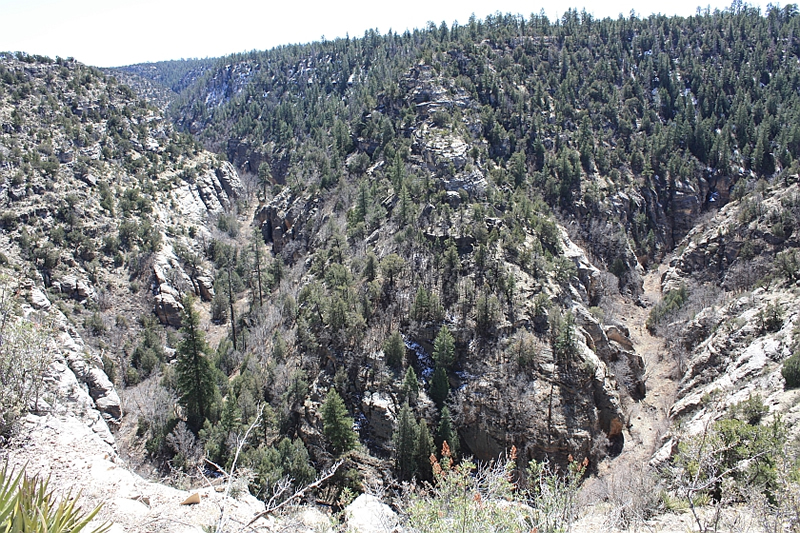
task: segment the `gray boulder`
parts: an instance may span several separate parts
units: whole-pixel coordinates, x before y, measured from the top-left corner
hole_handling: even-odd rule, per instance
[[[374,496],[367,494],[362,494],[357,498],[345,509],[345,513],[347,520],[348,531],[352,531],[356,533],[392,533],[402,531],[397,514],[387,505]]]

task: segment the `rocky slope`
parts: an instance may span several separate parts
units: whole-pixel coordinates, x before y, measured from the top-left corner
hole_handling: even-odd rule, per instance
[[[583,457],[600,480],[628,460],[644,463],[664,443],[653,464],[667,462],[678,443],[730,414],[731,407],[760,394],[774,416],[797,419],[797,394],[783,387],[780,365],[796,349],[798,192],[795,173],[800,130],[776,125],[793,123],[797,51],[791,43],[795,14],[774,9],[764,18],[745,9],[690,19],[595,21],[570,12],[557,24],[498,16],[466,26],[325,42],[235,56],[210,64],[131,69],[140,76],[179,92],[169,110],[176,127],[156,108],[109,75],[70,61],[4,55],[0,61],[0,189],[3,262],[32,307],[53,313],[65,352],[54,367],[56,390],[86,390],[59,419],[29,417],[25,427],[72,427],[71,415],[83,410],[98,437],[89,452],[102,453],[122,415],[123,460],[183,477],[208,457],[228,466],[239,438],[263,406],[267,416],[241,455],[250,489],[267,500],[280,477],[307,478],[339,457],[321,408],[332,388],[342,397],[360,442],[336,484],[319,492],[320,501],[339,509],[351,491],[371,486],[399,488],[398,416],[407,401],[415,423],[430,428],[438,448],[445,432],[460,455],[489,460],[515,445],[521,462],[545,458],[562,467]],[[197,295],[215,371],[213,414],[178,446],[185,412],[175,408],[174,349],[185,294]],[[151,392],[150,401],[117,402],[111,380],[132,395]],[[764,40],[752,48],[726,36],[735,31]],[[163,508],[171,520],[189,520],[170,504]],[[664,273],[657,303],[653,267]],[[155,85],[139,84],[140,96],[152,96]],[[199,148],[198,140],[230,161]],[[667,433],[667,415],[680,424]],[[639,492],[657,493],[654,485],[641,485]]]
[[[662,332],[673,333],[672,343],[682,369],[677,400],[671,411],[672,418],[682,421],[683,427],[689,433],[702,432],[708,423],[725,415],[733,405],[757,396],[768,406],[770,417],[781,417],[794,434],[799,407],[797,391],[786,387],[781,371],[783,362],[797,349],[798,302],[796,280],[798,275],[796,234],[798,221],[796,210],[798,189],[795,176],[786,183],[762,184],[738,201],[727,205],[690,232],[666,270],[662,282],[664,293],[688,286],[690,314],[681,311],[666,320]]]
[[[82,333],[112,346],[107,355],[124,370],[125,362],[119,355],[126,337],[136,331],[136,321],[154,305],[162,322],[177,325],[181,294],[187,290],[209,300],[212,281],[200,263],[187,275],[173,250],[193,247],[196,241],[188,237],[189,232],[208,238],[207,221],[231,205],[243,189],[235,170],[176,134],[157,109],[134,98],[132,90],[97,71],[74,62],[42,63],[5,56],[2,61],[3,88],[0,115],[5,130],[0,139],[3,215],[2,246],[6,264],[34,281],[72,321]]]
[[[178,327],[182,295],[189,291],[208,301],[215,295],[211,263],[189,263],[187,251],[205,256],[208,242],[220,237],[207,224],[247,195],[235,171],[173,132],[156,109],[132,100],[130,90],[97,71],[73,62],[42,63],[23,57],[3,57],[3,177],[5,181],[4,252],[8,267],[29,277],[30,303],[58,314],[73,347],[65,360],[85,384],[95,406],[116,424],[123,412],[102,370],[115,374],[120,384],[130,379],[129,339],[138,331],[137,319],[153,311],[164,325]],[[547,454],[563,462],[570,453],[595,457],[605,455],[608,437],[620,448],[623,413],[613,364],[631,374],[621,393],[642,396],[642,365],[622,324],[602,324],[587,309],[602,289],[602,274],[544,211],[533,219],[520,248],[563,250],[562,278],[556,282],[512,261],[498,241],[467,235],[460,229],[478,223],[478,208],[466,202],[486,199],[488,166],[479,160],[467,164],[467,131],[437,126],[432,109],[423,106],[411,125],[415,133],[410,164],[435,172],[444,164],[455,162],[455,173],[437,177],[447,196],[446,203],[413,210],[411,216],[421,228],[418,245],[451,246],[466,260],[473,248],[481,247],[493,272],[516,277],[516,288],[503,297],[516,303],[512,315],[492,313],[497,321],[479,337],[473,334],[478,319],[472,311],[448,318],[459,345],[458,364],[450,375],[454,408],[465,452],[487,459],[514,443],[530,458]],[[299,196],[288,188],[256,209],[253,216],[277,258],[310,264],[330,251],[315,226],[320,218],[341,216],[317,195]],[[360,433],[379,455],[389,449],[399,390],[384,367],[378,388],[356,379],[346,393],[365,422]],[[410,363],[427,383],[435,322],[420,316],[411,322],[403,319]],[[310,327],[332,343],[324,348],[344,369],[379,363],[382,354],[364,346],[346,345],[314,325]],[[545,334],[501,340],[521,326],[548,331],[548,315],[564,314],[577,320],[564,326],[569,345],[563,354],[554,353]],[[387,304],[405,302],[395,316],[410,316],[416,290],[411,271],[403,270],[395,283],[382,276]],[[298,433],[313,449],[322,429],[312,398],[303,420],[297,421]],[[425,69],[409,74],[409,102],[421,91],[444,91]],[[488,268],[468,269],[456,274],[463,291],[487,283]],[[286,276],[294,295],[324,279],[319,274],[303,271]],[[332,376],[319,367],[309,366],[311,389],[325,392]],[[438,274],[418,279],[447,298],[451,281]],[[383,257],[406,248],[373,237],[372,246]],[[453,101],[442,95],[437,105],[477,109],[468,96]],[[423,389],[418,409],[433,419],[435,412]],[[489,218],[483,227],[487,231],[503,231],[503,218]],[[418,273],[432,265],[432,256],[419,255]],[[440,209],[444,206],[462,209],[458,219]],[[518,394],[541,408],[530,411]],[[255,344],[249,349],[257,354],[270,346]],[[396,194],[385,206],[398,211]],[[492,307],[500,300],[487,293]],[[515,382],[513,390],[498,385]]]

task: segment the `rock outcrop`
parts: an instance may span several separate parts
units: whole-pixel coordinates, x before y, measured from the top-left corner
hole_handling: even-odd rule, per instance
[[[92,350],[87,347],[78,333],[69,323],[63,313],[51,304],[41,289],[29,282],[22,285],[28,301],[33,308],[23,307],[23,317],[18,320],[28,320],[38,310],[45,315],[47,322],[52,324],[53,337],[45,340],[45,345],[41,347],[52,355],[52,361],[44,377],[45,382],[50,392],[49,404],[42,403],[41,411],[56,413],[69,412],[78,417],[107,443],[114,445],[114,438],[108,427],[118,427],[123,415],[122,403],[115,387],[104,371],[102,359]]]
[[[265,243],[271,243],[274,254],[280,254],[289,242],[296,241],[309,237],[306,225],[317,213],[317,207],[318,199],[309,195],[298,197],[289,188],[285,189],[268,204],[258,209],[255,215],[255,223],[261,230]]]
[[[90,282],[84,279],[80,279],[74,275],[67,275],[58,282],[58,286],[61,292],[70,297],[82,301],[96,298],[96,293]]]
[[[696,282],[708,282],[723,283],[728,290],[739,290],[742,284],[751,284],[762,276],[757,272],[752,274],[747,270],[764,268],[771,258],[785,249],[798,248],[798,236],[785,229],[800,220],[794,200],[800,192],[800,186],[795,183],[788,187],[779,187],[722,207],[708,222],[698,225],[689,232],[680,244],[680,252],[671,261],[663,281],[665,291],[676,289],[689,278]]]
[[[800,408],[797,391],[785,390],[780,364],[790,355],[794,340],[794,330],[800,319],[800,307],[794,290],[768,292],[760,288],[749,295],[735,299],[717,311],[718,325],[691,351],[686,363],[686,371],[681,382],[677,400],[670,413],[671,417],[684,419],[684,428],[690,433],[702,432],[707,422],[718,419],[733,405],[757,396],[761,397],[773,416],[780,415],[789,427],[796,427],[794,421],[800,420]],[[778,305],[782,310],[781,323],[773,325],[772,330],[765,329],[762,321],[769,308]],[[698,317],[691,324],[703,321],[705,317]],[[696,325],[691,329],[698,330],[701,326]]]
[[[184,309],[183,304],[178,300],[177,295],[169,292],[163,292],[154,296],[154,312],[161,322],[163,324],[178,328],[181,326],[181,314]]]
[[[597,452],[593,447],[603,445],[603,435],[612,441],[621,439],[622,421],[624,417],[614,376],[603,361],[583,342],[579,340],[575,360],[557,362],[552,351],[545,349],[539,353],[530,370],[522,370],[512,373],[487,367],[484,372],[464,383],[457,392],[457,405],[461,408],[458,423],[460,436],[469,453],[482,460],[491,460],[515,445],[527,459],[548,457],[556,462],[567,463],[568,456],[593,458]]]
[[[670,339],[682,373],[677,398],[670,412],[671,418],[682,420],[682,431],[687,434],[700,433],[712,422],[728,415],[733,405],[759,396],[768,408],[770,417],[780,416],[795,433],[800,414],[797,391],[786,390],[781,372],[782,364],[796,347],[796,328],[799,323],[798,289],[792,259],[796,257],[798,244],[791,230],[796,225],[795,202],[798,192],[797,183],[786,187],[766,188],[725,206],[689,232],[662,278],[663,293],[683,287],[692,306],[689,317],[668,319],[676,321],[663,327],[677,335]],[[661,455],[669,456],[669,449]]]

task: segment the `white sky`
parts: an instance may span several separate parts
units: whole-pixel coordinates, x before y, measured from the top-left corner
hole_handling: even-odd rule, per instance
[[[281,44],[311,42],[323,36],[329,39],[346,36],[359,37],[370,27],[384,33],[390,29],[401,33],[407,29],[424,28],[429,21],[465,24],[473,12],[479,19],[496,12],[530,15],[543,9],[552,22],[561,16],[570,6],[587,11],[597,17],[628,15],[633,8],[641,17],[656,13],[687,16],[694,14],[698,6],[722,9],[730,5],[730,0],[699,4],[700,0],[674,0],[665,4],[626,0],[570,0],[566,2],[526,2],[519,0],[398,0],[280,0],[229,0],[213,2],[208,0],[20,0],[0,0],[0,51],[19,51],[50,56],[73,57],[87,64],[103,67],[172,59],[219,56],[237,52],[268,49]],[[765,9],[766,0],[748,4]]]

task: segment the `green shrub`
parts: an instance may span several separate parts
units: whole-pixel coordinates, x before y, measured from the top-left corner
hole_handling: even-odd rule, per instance
[[[766,308],[759,311],[757,318],[758,318],[759,330],[762,333],[777,332],[782,328],[784,311],[783,306],[779,303],[770,303]]]
[[[781,482],[777,466],[781,457],[785,455],[786,427],[779,419],[766,426],[758,423],[767,410],[758,395],[732,407],[732,415],[747,419],[726,418],[712,424],[703,433],[684,439],[679,445],[670,474],[673,493],[692,507],[710,501],[729,503],[760,493],[768,497],[780,488]]]
[[[784,361],[781,372],[786,382],[786,387],[791,389],[800,387],[800,352],[796,352]]]
[[[307,449],[300,439],[291,440],[287,436],[272,446],[263,445],[246,451],[243,458],[243,465],[252,470],[254,475],[250,484],[250,489],[253,494],[258,494],[260,498],[266,501],[275,496],[281,501],[291,494],[276,495],[275,490],[279,488],[281,479],[289,478],[295,487],[303,486],[313,481],[316,473],[310,461]]]
[[[103,320],[102,315],[98,312],[96,312],[91,315],[85,318],[83,324],[84,328],[92,334],[92,335],[97,336],[105,332],[107,328]]]
[[[480,465],[466,459],[455,466],[447,446],[443,446],[441,461],[433,461],[434,486],[427,485],[421,490],[408,495],[408,504],[405,510],[410,528],[421,533],[462,532],[506,532],[537,531],[541,533],[562,533],[570,530],[577,516],[577,491],[588,462],[572,462],[565,472],[558,472],[546,462],[531,461],[524,482],[516,483],[516,452],[514,448],[505,460]]]
[[[747,397],[749,398],[730,407],[731,418],[745,422],[751,425],[758,425],[769,412],[769,408],[763,403],[763,398],[759,395],[751,396]]]
[[[685,304],[688,297],[688,292],[685,286],[681,285],[679,289],[672,290],[667,293],[658,304],[653,307],[647,320],[646,326],[649,331],[654,332],[655,327],[668,317],[676,312]]]
[[[17,303],[0,286],[0,311],[6,318],[0,325],[0,335],[4,341],[0,345],[0,434],[5,433],[11,427],[18,417],[24,414],[31,405],[36,405],[44,389],[43,377],[52,359],[52,353],[45,328],[38,328],[30,321],[14,316]]]

